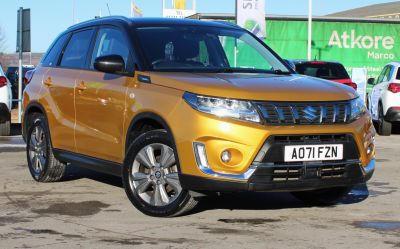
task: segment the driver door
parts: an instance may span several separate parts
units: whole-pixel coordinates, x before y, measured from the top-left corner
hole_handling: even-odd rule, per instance
[[[124,33],[118,29],[113,27],[104,27],[99,29],[90,61],[89,70],[82,70],[80,75],[77,80],[75,91],[76,95],[76,118],[75,129],[76,145],[78,153],[88,156],[108,161],[121,163],[124,157],[123,132],[124,113],[126,109],[125,102],[127,87],[133,79],[125,74],[113,74],[96,71],[93,65],[96,58],[100,56],[111,55],[120,55],[125,61],[126,69],[129,62],[130,54],[129,44],[124,36]]]

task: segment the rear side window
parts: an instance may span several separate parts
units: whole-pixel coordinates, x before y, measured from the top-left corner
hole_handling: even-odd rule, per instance
[[[93,29],[87,30],[77,32],[73,34],[67,46],[64,51],[64,54],[61,61],[60,65],[61,67],[76,68],[84,68],[86,64],[87,58],[87,53],[89,49],[91,40],[93,35]]]
[[[125,63],[125,67],[127,65],[129,56],[129,45],[124,36],[122,32],[116,29],[112,28],[104,28],[99,31],[94,49],[90,66],[93,70],[93,65],[96,58],[101,56],[112,55],[120,55],[123,59]]]
[[[350,78],[347,72],[344,67],[340,64],[334,63],[326,63],[320,62],[322,63],[316,62],[318,63],[302,63],[296,64],[296,71],[300,74],[321,78],[329,80],[345,79],[349,79]]]
[[[53,43],[53,44],[49,50],[46,54],[42,62],[42,65],[48,67],[56,66],[57,62],[68,36],[69,35],[65,34],[61,36]]]
[[[400,70],[398,67],[397,69],[396,80],[400,80]]]

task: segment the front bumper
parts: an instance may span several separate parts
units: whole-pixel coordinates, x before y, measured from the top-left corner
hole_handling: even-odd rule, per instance
[[[183,188],[201,192],[237,192],[248,191],[259,192],[268,191],[279,192],[302,191],[336,187],[351,186],[368,181],[372,177],[375,167],[375,160],[373,158],[367,166],[363,167],[357,161],[349,162],[344,166],[346,174],[342,177],[326,177],[321,176],[322,169],[327,168],[326,166],[318,165],[307,165],[299,167],[298,171],[301,175],[297,180],[273,181],[273,177],[275,168],[269,167],[264,165],[257,168],[249,179],[245,182],[222,180],[201,177],[189,175],[180,174],[180,181]]]
[[[368,113],[354,122],[347,124],[319,125],[289,125],[273,126],[256,124],[221,118],[197,112],[187,105],[181,105],[171,115],[168,119],[169,127],[175,127],[172,131],[178,152],[181,175],[181,183],[184,188],[192,190],[227,191],[282,191],[323,188],[334,186],[342,186],[353,185],[368,180],[374,171],[366,170],[374,158],[374,141],[375,131],[370,117]],[[272,156],[270,161],[261,160],[265,156],[259,156],[261,152],[265,152],[268,145],[264,147],[267,141],[272,137],[312,136],[337,136],[334,143],[347,143],[344,149],[346,162],[340,162],[346,164],[346,176],[336,179],[321,179],[308,175],[308,177],[300,177],[296,181],[278,182],[272,181],[267,177],[262,177],[258,180],[254,177],[269,172],[272,168],[286,166],[283,160]],[[202,167],[196,155],[195,144],[203,144],[206,151],[207,167]],[[221,156],[226,149],[232,154],[232,160],[228,162],[223,162]],[[303,166],[318,166],[309,164],[307,165],[299,165],[296,170],[302,175],[308,169]],[[271,155],[283,155],[279,148],[275,148]],[[190,120],[190,125],[183,122],[177,120]],[[320,167],[329,167],[329,161]],[[346,136],[345,141],[340,140],[340,136]],[[322,142],[332,144],[331,140]],[[310,144],[320,144],[313,141],[312,140]],[[298,142],[294,141],[293,145]]]

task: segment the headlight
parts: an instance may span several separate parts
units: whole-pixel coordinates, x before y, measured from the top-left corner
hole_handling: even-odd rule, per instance
[[[363,115],[364,115],[367,110],[365,105],[363,101],[360,97],[357,98],[350,101],[351,109],[350,120],[351,122],[356,120],[362,116]]]
[[[215,115],[219,117],[224,117],[253,122],[260,123],[261,120],[259,115],[252,103],[248,101],[236,100],[235,99],[219,98],[197,95],[187,92],[183,95],[183,99],[191,106],[198,111]]]

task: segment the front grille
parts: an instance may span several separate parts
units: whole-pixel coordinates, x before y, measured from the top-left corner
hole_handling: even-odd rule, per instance
[[[310,180],[334,181],[351,177],[356,175],[359,168],[359,153],[352,134],[309,134],[307,135],[274,135],[269,137],[266,141],[253,162],[257,169],[252,176],[251,183],[267,184],[265,183],[282,184],[287,184]],[[316,144],[343,144],[343,160],[300,162],[284,162],[284,150],[286,145],[313,145]]]
[[[315,124],[341,124],[348,123],[351,111],[350,102],[346,101],[341,102],[303,102],[305,103],[297,102],[255,102],[262,115],[266,123],[270,125],[291,125],[298,124],[302,125]]]
[[[274,183],[280,183],[301,181],[309,179],[314,179],[329,180],[342,179],[354,174],[352,171],[357,168],[359,164],[359,160],[350,160],[352,161],[338,162],[329,162],[309,164],[285,165],[273,165],[261,164],[253,175],[251,179],[251,183],[265,183],[269,182]]]

